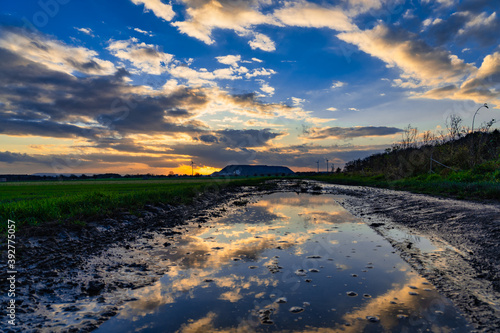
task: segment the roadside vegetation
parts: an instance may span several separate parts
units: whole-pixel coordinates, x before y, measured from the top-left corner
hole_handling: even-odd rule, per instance
[[[46,222],[67,222],[82,224],[91,219],[110,217],[119,212],[126,211],[134,213],[148,204],[153,205],[160,203],[171,205],[190,204],[199,195],[203,193],[213,193],[230,187],[256,185],[262,187],[268,186],[264,183],[268,178],[234,179],[216,179],[198,178],[200,179],[172,180],[108,180],[45,182],[24,182],[0,184],[0,232],[5,233],[8,219],[14,220],[18,228],[24,224],[35,225],[41,225]]]
[[[419,133],[418,129],[409,125],[402,133],[401,141],[394,144],[383,153],[372,155],[364,159],[360,159],[348,162],[341,173],[339,168],[337,172],[326,175],[318,175],[310,178],[338,184],[362,185],[414,191],[415,192],[450,196],[469,199],[489,199],[500,200],[500,133],[497,129],[490,131],[495,120],[483,124],[473,132],[468,127],[464,126],[460,117],[452,114],[446,122],[446,131],[435,133],[430,131]]]

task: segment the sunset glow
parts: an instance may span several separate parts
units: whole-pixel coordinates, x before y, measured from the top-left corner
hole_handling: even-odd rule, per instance
[[[500,63],[498,1],[411,1],[389,0],[362,1],[178,0],[170,1],[150,0],[106,1],[33,1],[4,1],[0,7],[0,173],[115,173],[191,174],[194,161],[194,173],[211,174],[229,164],[260,164],[289,166],[294,171],[316,170],[318,160],[322,171],[326,169],[325,160],[336,167],[342,167],[345,162],[383,151],[401,138],[401,130],[409,124],[422,131],[440,132],[451,114],[459,115],[468,127],[478,106],[487,102],[490,108],[477,114],[475,121],[480,124],[498,117],[500,102]]]

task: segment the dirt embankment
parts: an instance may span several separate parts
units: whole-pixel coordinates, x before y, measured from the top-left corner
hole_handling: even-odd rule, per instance
[[[340,202],[345,208],[361,218],[391,242],[394,248],[400,251],[402,257],[415,269],[434,284],[440,291],[454,302],[479,331],[496,331],[500,325],[500,205],[439,198],[406,192],[355,186],[328,185],[322,184],[326,192],[342,195]],[[421,237],[431,240],[432,243],[422,241]]]

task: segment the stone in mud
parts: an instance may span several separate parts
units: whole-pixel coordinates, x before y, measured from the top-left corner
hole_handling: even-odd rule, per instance
[[[306,271],[303,269],[299,269],[295,271],[295,274],[298,276],[306,276]]]
[[[317,255],[312,255],[310,256],[305,257],[308,259],[318,259],[322,258],[321,256]]]
[[[62,309],[62,311],[67,312],[75,312],[80,310],[81,309],[74,305],[72,305],[67,307],[66,307]]]
[[[250,266],[247,268],[251,269],[255,269],[259,267],[257,266]]]
[[[363,297],[367,298],[371,298],[372,296],[369,294],[363,294]]]
[[[384,223],[374,222],[376,223],[371,223],[370,226],[373,227],[378,227],[383,226],[386,224]]]
[[[317,269],[311,268],[313,269],[309,269],[309,272],[316,272],[314,273],[321,272]]]
[[[346,293],[348,296],[352,297],[356,297],[358,294],[357,293],[353,291],[350,291]]]
[[[90,296],[94,296],[99,294],[105,286],[105,283],[98,281],[90,281],[86,290],[87,290],[87,292]]]
[[[416,292],[411,292],[410,290],[409,295],[415,296],[420,295]]]
[[[299,313],[304,311],[304,308],[296,306],[292,307],[289,310],[289,312],[294,313]]]
[[[376,323],[380,321],[379,317],[375,316],[366,316],[366,319],[370,322]]]
[[[276,299],[275,303],[287,303],[287,299],[286,297],[283,297]]]
[[[166,242],[162,244],[164,245],[162,246],[167,247],[172,245],[172,244],[168,242]]]

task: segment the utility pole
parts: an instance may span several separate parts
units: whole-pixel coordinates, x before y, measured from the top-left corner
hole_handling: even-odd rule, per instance
[[[319,174],[319,160],[315,163],[317,163],[317,171]]]
[[[194,176],[194,163],[195,162],[191,161],[192,169],[192,176]]]
[[[326,172],[328,173],[329,168],[328,170],[328,164],[329,160],[327,158],[326,161]]]

